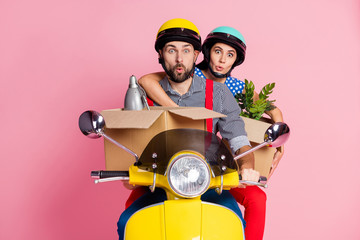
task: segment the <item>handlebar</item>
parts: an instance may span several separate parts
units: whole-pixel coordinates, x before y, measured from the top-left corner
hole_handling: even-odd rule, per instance
[[[268,179],[264,176],[260,176],[258,182],[266,182],[267,180]],[[239,180],[242,180],[242,177],[240,173],[239,176]]]
[[[91,177],[96,179],[95,182],[96,183],[113,181],[120,180],[129,180],[129,171],[108,171],[101,170],[97,171],[92,171],[91,173]],[[261,175],[258,182],[243,180],[241,175],[239,175],[239,183],[242,183],[250,185],[254,185],[262,187],[267,188],[267,184],[262,182],[267,182],[267,178]]]
[[[120,180],[129,180],[129,172],[127,171],[106,171],[101,170],[97,171],[92,171],[91,173],[91,177],[96,179],[95,182],[96,184],[102,182],[106,182]]]
[[[262,183],[267,181],[267,178],[263,176],[260,176],[259,180],[258,182],[252,181],[242,180],[242,176],[240,174],[239,177],[239,183],[243,183],[249,185],[254,185],[259,186],[265,188],[269,187],[268,186],[266,183]]]
[[[100,179],[104,178],[115,177],[129,177],[129,171],[108,171],[100,170],[98,171],[92,171],[91,173],[91,177],[94,178]]]

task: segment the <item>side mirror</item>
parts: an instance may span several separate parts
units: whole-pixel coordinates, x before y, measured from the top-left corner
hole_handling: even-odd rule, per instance
[[[104,133],[105,123],[103,116],[99,113],[95,111],[86,111],[80,115],[79,120],[79,127],[82,133],[86,136],[93,139],[103,137],[134,156],[137,162],[139,158],[138,155],[131,150],[124,146],[108,136]]]
[[[282,145],[286,142],[290,135],[290,129],[286,123],[280,122],[279,122],[272,124],[266,131],[264,137],[264,142],[254,147],[249,150],[242,153],[233,158],[236,160],[258,149],[268,145],[268,146],[273,147],[278,147]]]
[[[282,122],[277,122],[272,125],[266,130],[264,138],[264,142],[270,143],[269,146],[272,147],[279,147],[283,145],[288,139],[290,135],[290,130],[287,124]]]
[[[104,131],[105,123],[103,116],[99,113],[95,111],[86,111],[80,115],[79,120],[79,127],[82,133],[86,136],[90,138],[98,138],[102,136],[103,136]]]

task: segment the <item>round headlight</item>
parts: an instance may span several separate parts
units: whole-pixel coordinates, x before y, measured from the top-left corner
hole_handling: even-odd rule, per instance
[[[176,157],[172,162],[169,168],[168,173],[168,179],[170,186],[174,192],[181,196],[186,197],[194,197],[198,196],[202,194],[208,189],[210,182],[210,170],[206,162],[200,157],[194,154],[181,154]]]

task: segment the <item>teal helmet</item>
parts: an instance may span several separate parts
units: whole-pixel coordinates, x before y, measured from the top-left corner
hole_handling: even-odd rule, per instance
[[[206,63],[211,71],[215,77],[220,78],[228,77],[233,68],[243,63],[245,58],[246,46],[245,40],[242,34],[237,30],[231,27],[226,26],[222,26],[216,28],[209,33],[202,46],[202,50],[204,57],[205,62],[200,64],[203,65]],[[210,51],[213,45],[219,42],[226,44],[234,48],[237,53],[237,57],[232,67],[227,74],[223,74],[217,73],[212,70],[209,65],[210,59]]]

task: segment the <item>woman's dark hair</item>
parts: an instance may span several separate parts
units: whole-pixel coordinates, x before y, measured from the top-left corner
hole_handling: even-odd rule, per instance
[[[196,65],[196,67],[200,69],[201,70],[206,70],[208,68],[208,64],[205,59],[203,61]]]

